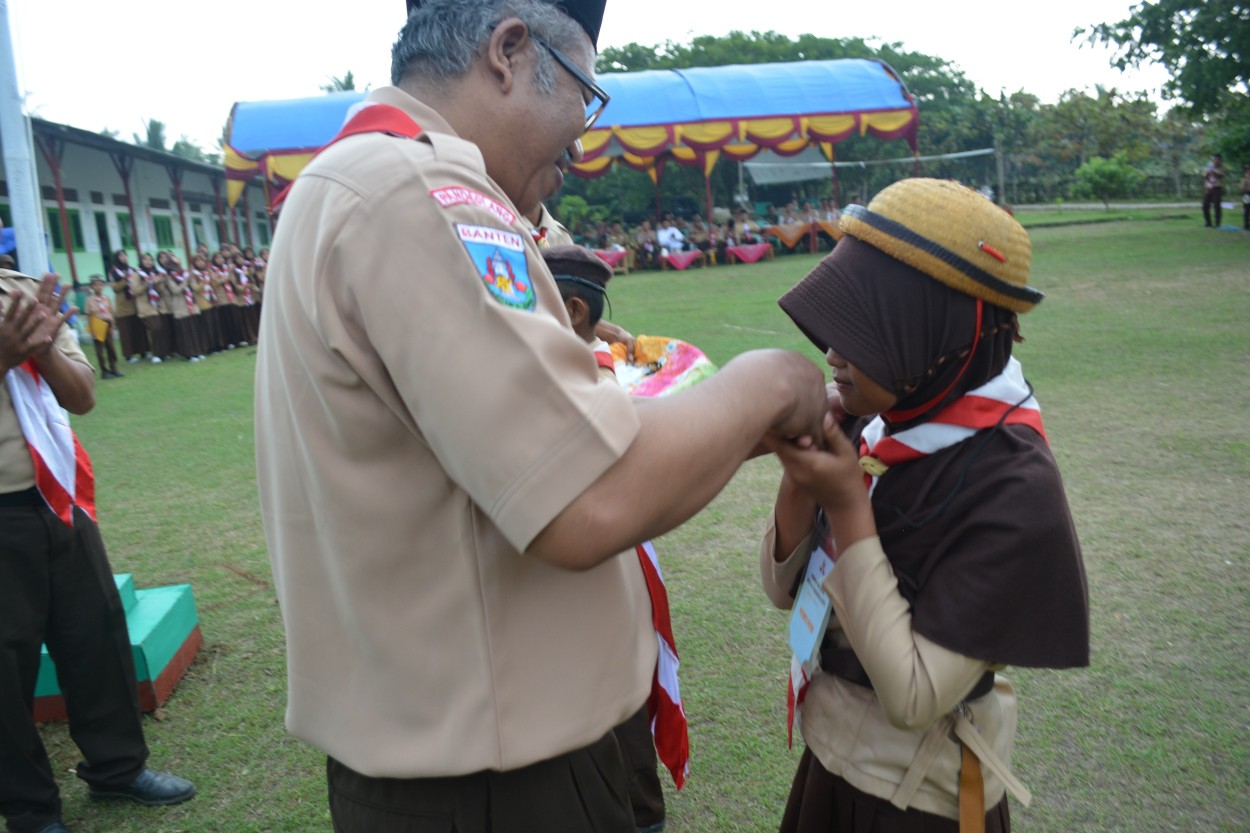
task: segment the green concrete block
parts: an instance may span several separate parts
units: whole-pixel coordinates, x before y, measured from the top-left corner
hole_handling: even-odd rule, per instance
[[[191,587],[187,584],[136,590],[130,573],[114,576],[127,613],[127,622],[137,682],[155,681],[199,623]],[[35,693],[36,698],[58,695],[60,691],[53,662],[43,646]]]

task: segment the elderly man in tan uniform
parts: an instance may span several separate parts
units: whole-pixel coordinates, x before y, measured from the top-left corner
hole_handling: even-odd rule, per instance
[[[335,831],[634,831],[625,774],[611,730],[647,700],[658,656],[650,602],[634,546],[683,522],[712,499],[766,435],[811,436],[827,410],[820,370],[790,351],[746,352],[696,389],[669,399],[634,404],[613,381],[600,378],[590,349],[574,332],[524,217],[557,189],[600,92],[590,79],[604,0],[409,0],[410,15],[393,50],[393,87],[379,88],[295,182],[285,200],[274,241],[256,376],[256,442],[262,515],[288,642],[288,729],[328,754],[327,775]]]
[[[18,272],[0,270],[0,497],[0,813],[13,833],[66,833],[56,781],[31,713],[43,642],[47,644],[66,703],[71,735],[85,758],[76,769],[95,799],[124,799],[146,804],[172,804],[192,798],[196,788],[184,779],[146,769],[147,748],[141,724],[132,655],[125,615],[96,524],[90,461],[69,430],[66,410],[81,414],[94,407],[94,373],[58,306],[60,297],[55,276],[47,276],[41,284]]]

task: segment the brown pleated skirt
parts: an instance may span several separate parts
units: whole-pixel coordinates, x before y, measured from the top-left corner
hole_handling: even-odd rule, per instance
[[[805,749],[795,776],[780,827],[781,833],[959,833],[959,821],[914,809],[900,810],[888,801],[863,792],[827,771],[809,750]],[[985,833],[1010,833],[1010,819],[1007,795],[986,814]]]

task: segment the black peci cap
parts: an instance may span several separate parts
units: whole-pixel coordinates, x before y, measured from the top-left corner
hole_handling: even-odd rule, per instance
[[[596,49],[598,36],[601,26],[606,0],[550,0],[551,4],[556,6],[581,25],[588,35]],[[416,8],[422,6],[423,0],[407,0],[407,10],[409,14]]]

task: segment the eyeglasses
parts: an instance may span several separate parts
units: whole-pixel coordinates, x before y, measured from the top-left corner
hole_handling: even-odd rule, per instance
[[[590,94],[590,99],[585,103],[588,108],[597,101],[597,106],[586,115],[584,131],[589,131],[602,113],[610,100],[610,96],[569,59],[559,51],[542,40],[535,36],[531,35],[536,43],[545,48],[558,63],[575,78],[578,83]]]

